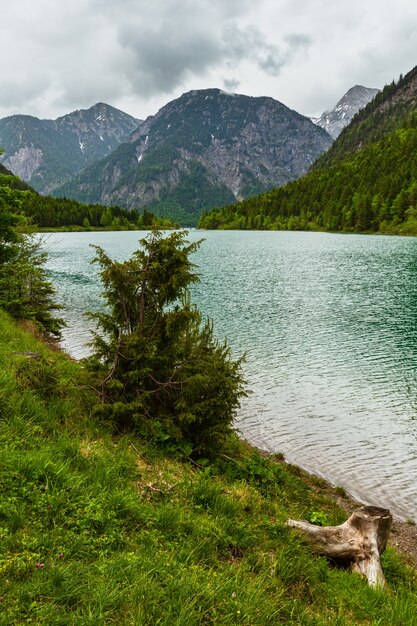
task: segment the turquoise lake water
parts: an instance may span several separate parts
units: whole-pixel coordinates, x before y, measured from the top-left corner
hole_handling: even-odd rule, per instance
[[[399,516],[417,520],[417,239],[409,238],[285,232],[190,231],[189,240],[206,238],[194,259],[201,277],[201,284],[192,287],[192,298],[203,313],[213,319],[216,335],[227,338],[235,354],[247,353],[245,369],[252,393],[243,403],[236,424],[245,438],[264,449],[283,452],[286,459],[341,486],[363,501],[389,508]],[[134,232],[98,233],[60,233],[48,235],[45,243],[50,255],[48,266],[64,307],[63,315],[69,324],[63,342],[65,349],[77,358],[85,355],[89,332],[83,312],[100,307],[100,287],[96,266],[89,264],[93,254],[90,243],[101,245],[112,257],[122,260],[135,250],[142,233]]]

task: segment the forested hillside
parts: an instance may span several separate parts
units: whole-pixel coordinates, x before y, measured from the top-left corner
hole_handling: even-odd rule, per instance
[[[306,176],[295,182],[256,197],[213,211],[202,218],[199,225],[206,228],[238,228],[347,231],[352,232],[387,232],[407,234],[417,234],[417,67],[397,82],[385,87],[368,106],[357,114],[349,126],[344,130],[328,152],[319,158]]]
[[[107,207],[97,204],[85,204],[64,198],[54,198],[40,195],[18,177],[13,175],[7,168],[0,164],[0,205],[15,213],[19,213],[28,217],[31,223],[42,228],[64,228],[77,227],[82,229],[97,228],[112,230],[122,230],[148,228],[157,223],[162,227],[174,225],[170,221],[155,217],[152,213],[145,211],[141,214],[135,209],[130,211],[116,207]]]

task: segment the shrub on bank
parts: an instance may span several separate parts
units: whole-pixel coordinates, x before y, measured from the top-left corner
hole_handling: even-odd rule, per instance
[[[198,278],[189,257],[200,244],[187,242],[184,232],[174,232],[165,237],[160,231],[153,231],[149,237],[141,240],[141,248],[125,262],[114,261],[102,249],[97,247],[95,262],[99,264],[107,310],[89,315],[98,323],[99,332],[95,334],[92,356],[85,361],[99,389],[100,397],[97,414],[110,420],[118,430],[132,429],[141,436],[154,441],[163,441],[188,453],[202,454],[219,448],[232,432],[233,419],[241,397],[245,394],[241,365],[242,359],[232,359],[229,347],[215,339],[211,321],[203,323],[201,313],[191,304],[188,289]]]

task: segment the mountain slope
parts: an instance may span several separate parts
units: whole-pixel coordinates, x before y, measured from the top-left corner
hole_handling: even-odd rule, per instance
[[[143,229],[155,226],[162,228],[169,228],[177,226],[175,223],[155,217],[151,212],[145,212],[142,216],[136,211],[130,211],[116,207],[101,206],[97,204],[88,205],[64,198],[57,198],[41,195],[0,163],[0,211],[5,210],[9,212],[26,216],[31,224],[43,228],[52,228],[84,230],[96,229],[113,230]]]
[[[60,188],[56,193],[84,201],[112,204],[128,207],[145,207],[181,220],[188,225],[195,224],[202,210],[249,196],[301,176],[313,161],[331,145],[331,138],[324,130],[314,125],[310,120],[271,98],[256,98],[223,92],[217,89],[188,92],[165,106],[154,116],[147,119],[131,136],[129,142],[122,145],[103,161],[94,164],[74,179]]]
[[[251,228],[339,230],[357,232],[381,232],[417,234],[417,66],[398,81],[387,86],[362,110],[352,120],[326,154],[320,157],[306,176],[281,188],[245,201],[211,212],[200,221],[200,226],[208,228]]]
[[[5,166],[0,163],[0,187],[6,187],[14,190],[29,191],[34,192],[34,190],[26,183],[16,176],[9,170]]]
[[[324,129],[335,139],[339,136],[341,132],[351,121],[357,112],[364,107],[375,97],[379,90],[356,85],[350,89],[338,102],[332,110],[324,112],[320,118],[312,118],[312,121]]]
[[[328,152],[317,160],[313,167],[323,167],[344,160],[350,156],[356,154],[368,143],[375,143],[391,132],[397,129],[417,107],[417,66],[404,76],[400,76],[398,81],[385,86],[365,108],[358,111],[351,124],[344,130]]]
[[[49,193],[58,185],[62,183],[94,161],[103,158],[129,137],[130,133],[138,127],[140,121],[127,114],[104,103],[99,103],[88,109],[75,111],[55,120],[42,120],[28,115],[15,115],[0,120],[0,145],[5,148],[5,153],[1,159],[5,166],[42,193]]]

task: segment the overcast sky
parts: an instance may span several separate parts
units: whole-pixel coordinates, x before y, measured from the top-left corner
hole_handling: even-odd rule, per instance
[[[255,96],[268,95],[306,115],[317,115],[332,107],[349,88],[356,84],[379,88],[417,65],[417,0],[228,0],[26,0],[1,0],[0,33],[2,56],[0,76],[0,117],[22,112],[48,119],[104,101],[142,119],[158,110],[162,105],[189,90],[213,87]]]

